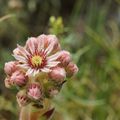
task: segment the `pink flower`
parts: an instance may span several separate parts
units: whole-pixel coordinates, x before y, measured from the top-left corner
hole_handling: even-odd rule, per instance
[[[26,83],[28,78],[27,77],[23,71],[18,70],[16,71],[11,75],[10,80],[11,81],[13,81],[16,85],[20,86],[24,86]]]
[[[28,104],[29,104],[30,101],[26,94],[24,90],[22,90],[18,92],[16,96],[18,104],[20,107],[24,106]]]
[[[62,50],[59,54],[58,60],[61,62],[62,66],[66,66],[70,63],[71,59],[71,56],[69,52],[64,50]]]
[[[11,75],[17,68],[16,64],[17,66],[17,62],[16,61],[13,61],[5,63],[4,70],[6,74]]]
[[[77,65],[71,62],[70,62],[67,67],[66,69],[67,73],[67,76],[70,77],[71,77],[77,73],[79,69],[78,69]]]
[[[66,77],[70,77],[77,73],[78,72],[78,68],[75,64],[71,62],[71,56],[69,52],[64,50],[61,50],[61,47],[57,38],[55,35],[45,35],[43,34],[37,37],[30,37],[26,42],[25,46],[21,47],[23,46],[18,45],[16,46],[18,47],[13,50],[13,55],[16,60],[17,61],[13,61],[6,63],[4,69],[7,76],[5,80],[5,86],[8,88],[15,87],[19,88],[19,91],[16,96],[19,106],[22,107],[27,105],[30,103],[34,106],[40,107],[44,107],[44,103],[45,99],[47,99],[53,97],[59,93],[62,87],[66,80]]]
[[[41,72],[45,72],[47,73],[51,71],[51,68],[56,66],[61,62],[57,61],[57,57],[58,58],[60,52],[55,53],[55,51],[59,48],[59,44],[57,38],[53,35],[40,35],[40,36],[36,38],[34,37],[29,38],[26,43],[25,47],[22,47],[18,45],[19,53],[21,54],[19,54],[16,52],[14,52],[14,57],[15,57],[18,62],[19,60],[19,67],[24,68],[22,69],[26,70],[26,75],[31,75],[35,76],[37,74]]]
[[[28,88],[28,93],[27,91],[28,96],[32,99],[38,100],[42,98],[42,91],[39,84],[35,83],[31,83]]]
[[[66,77],[66,73],[64,69],[64,68],[59,67],[55,67],[55,69],[54,67],[50,73],[49,72],[49,77],[53,80],[57,82],[63,82]]]

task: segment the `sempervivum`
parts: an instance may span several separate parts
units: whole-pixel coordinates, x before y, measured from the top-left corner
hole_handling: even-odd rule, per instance
[[[28,104],[28,103],[32,103],[37,106],[42,105],[44,105],[44,101],[47,99],[50,99],[59,93],[60,89],[61,89],[63,84],[67,78],[67,77],[71,77],[78,72],[78,67],[72,62],[71,55],[68,51],[64,50],[61,50],[61,47],[57,38],[55,35],[45,35],[43,34],[37,37],[30,37],[26,42],[25,46],[16,45],[18,47],[14,49],[13,53],[13,57],[17,60],[6,63],[4,69],[7,76],[5,80],[5,85],[7,88],[11,88],[13,86],[19,88],[18,91],[19,91],[16,97],[17,97],[17,101],[19,105],[20,106],[24,106]]]

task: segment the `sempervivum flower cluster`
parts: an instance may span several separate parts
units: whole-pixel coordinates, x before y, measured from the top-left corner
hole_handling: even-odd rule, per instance
[[[56,36],[54,35],[44,35],[44,34],[37,37],[33,37],[29,38],[24,46],[17,45],[17,48],[13,50],[13,55],[15,59],[15,61],[13,61],[6,63],[4,69],[7,76],[5,80],[5,86],[9,88],[15,87],[20,88],[17,90],[19,90],[16,97],[17,97],[17,101],[19,105],[20,106],[24,106],[30,103],[36,104],[40,104],[42,105],[43,100],[46,98],[50,98],[59,93],[60,90],[67,77],[71,77],[78,72],[78,67],[72,62],[71,57],[69,52],[61,49],[60,45]]]

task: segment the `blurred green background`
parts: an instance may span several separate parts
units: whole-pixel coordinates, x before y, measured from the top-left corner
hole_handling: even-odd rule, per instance
[[[4,85],[4,81],[5,75],[3,71],[4,63],[8,61],[13,60],[12,54],[12,50],[15,48],[17,43],[23,45],[29,36],[37,36],[43,33],[47,34],[51,33],[57,35],[59,39],[63,49],[69,50],[73,56],[73,59],[79,67],[79,73],[75,77],[71,79],[65,84],[60,94],[52,101],[56,108],[56,110],[52,120],[120,120],[120,0],[0,0],[0,81],[0,120],[18,120],[18,107],[16,102],[15,93],[14,91],[7,89]]]

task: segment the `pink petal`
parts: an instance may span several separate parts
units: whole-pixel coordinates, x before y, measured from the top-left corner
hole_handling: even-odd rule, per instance
[[[17,44],[17,46],[19,49],[22,55],[23,54],[26,58],[28,54],[29,56],[30,54],[26,49],[21,46]]]
[[[26,63],[26,61],[25,57],[24,57],[20,55],[12,55],[16,58],[15,59],[21,62]]]
[[[51,43],[46,49],[45,51],[47,55],[51,53],[53,49],[54,45],[54,43]]]
[[[54,67],[60,63],[59,61],[50,61],[52,62],[47,62],[49,63],[45,66],[50,67]]]
[[[21,68],[28,69],[29,69],[29,65],[27,64],[18,64],[17,66]]]
[[[35,49],[37,45],[37,39],[35,37],[31,37],[27,40],[26,45],[26,46],[30,51],[32,55],[35,51]]]
[[[38,51],[42,51],[40,50],[44,49],[45,39],[46,39],[46,35],[42,34],[44,35],[41,35],[37,37],[38,41]]]
[[[49,68],[46,67],[40,70],[43,72],[46,72],[47,73],[51,71]]]
[[[59,56],[61,51],[58,52],[48,57],[47,58],[48,61],[52,61],[56,60]]]
[[[26,75],[28,75],[28,76],[32,74],[34,71],[33,69],[29,68],[27,72],[26,71]]]

